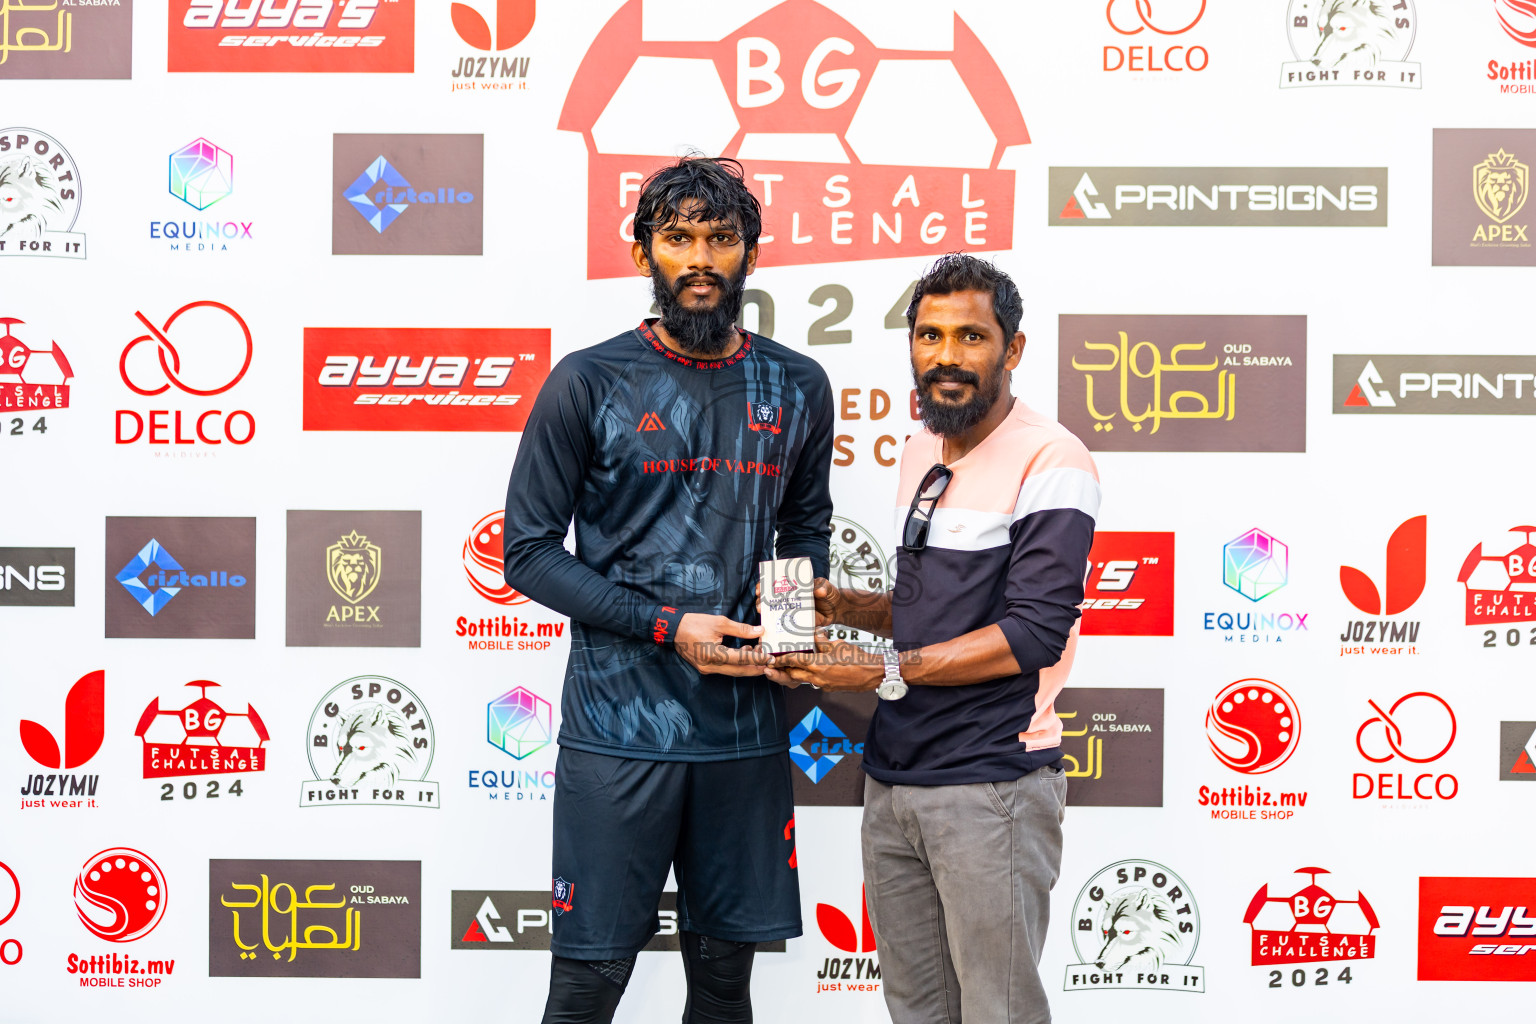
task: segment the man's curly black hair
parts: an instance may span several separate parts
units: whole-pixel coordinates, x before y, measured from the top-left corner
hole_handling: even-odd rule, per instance
[[[733,225],[750,252],[757,244],[761,231],[761,210],[759,202],[746,185],[741,163],[729,158],[711,158],[693,154],[679,159],[676,164],[656,170],[643,184],[637,204],[633,230],[634,238],[649,256],[653,234],[679,221],[701,222],[724,221]],[[681,208],[691,200],[699,204],[686,215]]]
[[[1004,344],[1011,342],[1021,323],[1023,304],[1021,294],[1011,278],[991,262],[959,252],[952,252],[939,257],[924,273],[916,285],[912,299],[906,311],[910,337],[913,331],[920,302],[924,295],[940,295],[972,290],[991,293],[994,315],[1003,333]]]

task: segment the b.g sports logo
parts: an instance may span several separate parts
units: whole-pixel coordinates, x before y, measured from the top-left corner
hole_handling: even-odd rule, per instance
[[[1029,143],[1027,127],[1001,70],[971,28],[956,15],[949,50],[906,51],[878,48],[847,20],[813,0],[787,0],[714,42],[668,39],[643,17],[642,0],[628,0],[599,33],[579,66],[557,127],[584,134],[588,151],[588,278],[632,276],[628,247],[640,182],[683,142],[697,145],[708,154],[739,158],[763,206],[762,267],[1007,248],[1013,235],[1014,171],[999,167],[1007,147]],[[913,116],[944,120],[947,135],[941,148],[915,143],[898,127]],[[689,94],[686,116],[654,99],[671,88]]]
[[[304,430],[412,431],[521,431],[550,366],[550,331],[546,329],[516,329],[306,328],[304,340]]]
[[[410,72],[414,70],[414,0],[171,0],[168,24],[168,71],[175,72]]]

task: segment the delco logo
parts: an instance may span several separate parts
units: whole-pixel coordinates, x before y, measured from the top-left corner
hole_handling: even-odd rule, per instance
[[[414,70],[414,0],[172,0],[169,22],[168,70],[174,72],[410,72]]]
[[[550,332],[546,329],[305,329],[304,430],[521,431],[534,398],[550,369]]]
[[[999,67],[966,22],[954,17],[947,51],[882,50],[842,17],[813,0],[787,0],[716,41],[671,40],[645,30],[642,0],[628,0],[597,35],[574,78],[557,127],[584,135],[588,151],[588,278],[633,276],[628,246],[640,183],[683,144],[741,161],[763,208],[760,266],[798,265],[1005,248],[1013,235],[1014,171],[1000,167],[1006,148],[1030,142],[1022,114]],[[917,112],[945,121],[945,145],[930,146],[899,127]],[[679,122],[676,109],[656,97],[686,93],[688,116]]]
[[[1174,534],[1170,532],[1099,532],[1095,536],[1089,559],[1081,631],[1083,635],[1173,635],[1174,591]]]

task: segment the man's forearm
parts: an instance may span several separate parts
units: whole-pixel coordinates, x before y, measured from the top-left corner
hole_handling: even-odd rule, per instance
[[[944,642],[912,650],[901,652],[901,673],[904,680],[910,685],[955,686],[984,682],[1019,674],[1021,669],[1001,628],[994,623]]]
[[[893,636],[892,613],[892,598],[889,592],[875,592],[840,589],[840,601],[835,622],[852,628],[866,630],[879,636],[888,637]]]

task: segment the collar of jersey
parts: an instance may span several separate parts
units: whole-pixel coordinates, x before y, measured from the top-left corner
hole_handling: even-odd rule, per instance
[[[652,327],[656,320],[643,320],[634,331],[644,344],[673,363],[693,369],[710,371],[725,369],[742,361],[752,353],[752,335],[744,330],[736,328],[742,337],[742,345],[728,357],[714,360],[698,359],[674,351],[662,343]]]

